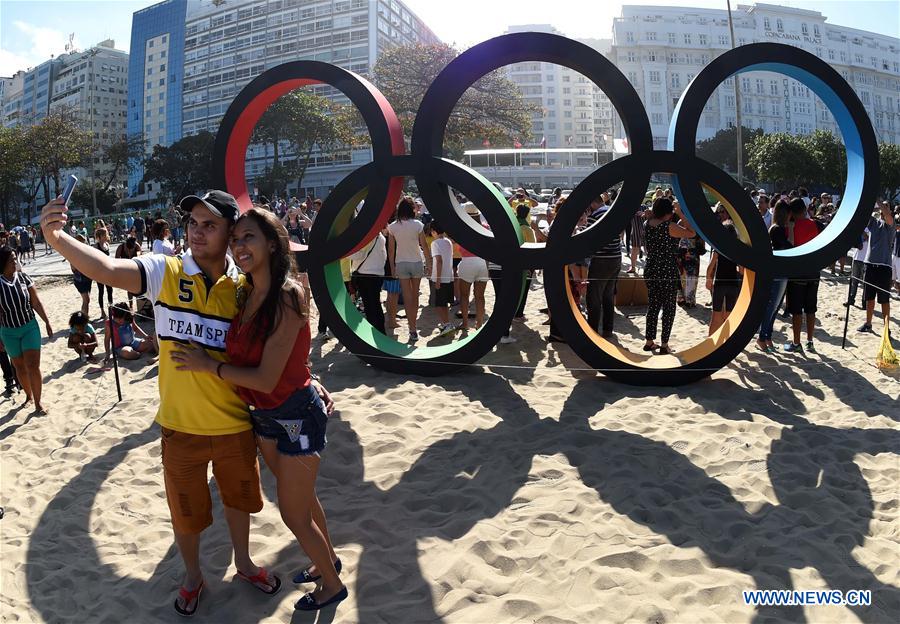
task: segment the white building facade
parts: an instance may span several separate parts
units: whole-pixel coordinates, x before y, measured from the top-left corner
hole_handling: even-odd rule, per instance
[[[62,109],[68,109],[74,112],[83,127],[91,133],[94,156],[93,171],[89,166],[70,171],[86,182],[92,173],[98,180],[107,176],[110,165],[102,160],[101,155],[104,149],[126,137],[127,89],[129,54],[114,48],[114,41],[106,40],[87,50],[68,54],[61,57],[62,63],[56,74],[52,87],[49,108],[50,112]],[[121,192],[128,176],[122,171],[113,186]]]
[[[636,88],[645,106],[651,124],[655,148],[665,148],[672,111],[681,94],[697,73],[714,58],[731,48],[727,10],[642,6],[623,6],[621,17],[614,20],[611,59]],[[817,56],[832,65],[857,92],[870,117],[879,142],[900,143],[900,39],[825,23],[827,17],[819,12],[758,3],[751,5],[739,5],[733,12],[736,46],[758,42],[776,42],[795,46]],[[742,125],[770,132],[811,133],[818,128],[840,134],[831,113],[805,85],[784,75],[770,72],[749,72],[738,75],[741,103]],[[719,130],[736,125],[735,80],[732,76],[718,88],[704,109],[697,135],[698,141],[710,138]],[[625,136],[621,123],[616,117],[616,137]]]

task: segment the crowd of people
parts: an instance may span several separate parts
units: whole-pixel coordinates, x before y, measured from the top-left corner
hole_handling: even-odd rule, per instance
[[[260,204],[241,214],[233,196],[219,190],[188,197],[166,212],[117,224],[70,222],[62,198],[49,202],[40,215],[43,238],[70,263],[81,307],[70,314],[67,346],[79,359],[94,362],[100,341],[89,312],[92,284],[96,282],[105,353],[129,360],[158,354],[160,402],[156,420],[160,424],[164,481],[175,538],[186,572],[173,609],[188,617],[196,612],[204,585],[199,555],[200,534],[213,522],[206,470],[212,462],[232,540],[238,577],[268,595],[281,590],[280,577],[253,562],[249,547],[249,515],[262,509],[257,449],[276,478],[280,515],[313,563],[294,577],[296,583],[317,582],[316,588],[296,601],[298,610],[316,610],[345,599],[348,594],[315,487],[332,399],[311,372],[310,288],[290,243],[306,244],[322,203],[310,197]],[[704,281],[711,298],[710,336],[720,329],[738,302],[744,269],[707,245],[691,226],[672,190],[656,187],[636,209],[624,232],[612,234],[589,256],[566,267],[573,297],[591,327],[605,340],[616,340],[616,290],[620,280],[643,278],[648,294],[643,350],[656,356],[673,353],[670,342],[678,307],[695,308],[703,255],[710,254]],[[410,345],[421,340],[422,279],[428,284],[428,300],[437,321],[432,337],[453,336],[485,324],[487,284],[499,294],[502,269],[457,244],[419,198],[403,195],[385,227],[353,255],[340,261],[346,289],[375,330],[394,336],[404,316]],[[41,413],[40,317],[50,338],[54,333],[32,279],[21,269],[32,234],[18,235],[15,248],[0,227],[0,358],[8,393],[20,389]],[[900,289],[900,208],[880,201],[852,256],[850,306],[862,290],[866,321],[859,331],[871,331],[876,300],[888,319],[891,289]],[[782,193],[751,192],[775,251],[809,243],[827,226],[837,207],[827,195],[811,199],[804,188]],[[813,350],[820,273],[773,282],[756,346],[773,353],[773,327],[785,298],[791,333],[783,351],[802,352],[801,334],[806,328],[806,350]],[[507,207],[525,242],[545,242],[559,211],[568,209],[566,196],[557,190],[544,213],[523,188],[510,196]],[[600,224],[618,196],[614,188],[595,198],[577,221],[576,232]],[[525,303],[537,272],[528,271],[519,308],[501,343],[515,343],[514,327],[525,320]],[[458,195],[461,210],[475,227],[490,228],[477,205]],[[709,205],[732,236],[739,236],[726,205]],[[562,341],[547,309],[550,341]],[[129,300],[113,303],[113,287],[127,291]],[[147,333],[135,320],[144,313],[155,329]],[[121,242],[112,254],[110,231],[120,231]],[[140,313],[133,301],[138,297],[152,306]],[[331,334],[321,319],[317,330],[323,340]]]

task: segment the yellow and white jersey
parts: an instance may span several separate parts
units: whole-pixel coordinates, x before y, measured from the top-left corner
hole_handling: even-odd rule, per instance
[[[231,384],[209,373],[176,370],[170,354],[176,343],[186,344],[192,341],[201,344],[212,357],[225,362],[225,338],[231,322],[238,311],[238,296],[246,286],[245,276],[240,273],[230,257],[226,257],[226,272],[215,284],[207,278],[189,252],[180,257],[148,255],[135,258],[142,275],[142,293],[154,302],[155,326],[160,345],[159,372],[160,403],[156,419],[160,425],[177,431],[200,435],[224,435],[251,429],[247,405],[239,397]]]

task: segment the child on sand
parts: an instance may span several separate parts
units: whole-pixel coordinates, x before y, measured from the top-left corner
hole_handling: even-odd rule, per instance
[[[442,227],[435,219],[430,225],[434,238],[430,246],[431,254],[433,261],[432,265],[433,269],[431,279],[434,285],[435,292],[434,303],[435,310],[440,322],[437,328],[439,336],[449,334],[457,328],[449,322],[449,307],[453,302],[453,246],[451,242],[446,236]]]
[[[148,352],[156,353],[155,344],[134,320],[134,317],[128,306],[127,302],[120,302],[110,308],[110,320],[107,321],[104,342],[108,360],[111,356],[110,345],[111,341],[117,356],[129,360],[135,360],[140,358],[141,354]]]
[[[98,345],[98,341],[93,327],[90,323],[88,317],[82,311],[77,311],[70,316],[69,325],[68,347],[74,350],[78,356],[80,360],[95,361],[93,354]]]

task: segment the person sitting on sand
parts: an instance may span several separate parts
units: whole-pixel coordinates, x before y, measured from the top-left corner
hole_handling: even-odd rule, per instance
[[[88,318],[83,312],[77,311],[70,316],[69,323],[69,334],[67,346],[75,351],[81,361],[85,359],[90,362],[94,362],[95,360],[93,353],[98,346],[98,342],[95,331]]]
[[[311,384],[311,375],[307,365],[310,348],[309,307],[302,287],[291,278],[293,259],[287,230],[278,218],[270,212],[252,208],[240,217],[232,234],[232,253],[239,267],[245,272],[250,291],[241,309],[233,318],[226,340],[227,363],[215,359],[195,343],[175,347],[169,354],[178,370],[207,373],[201,377],[222,379],[237,386],[239,395],[254,408],[251,418],[258,445],[268,466],[277,479],[278,504],[282,517],[314,564],[294,579],[297,583],[322,580],[316,590],[303,596],[295,605],[297,610],[314,611],[346,599],[349,592],[339,578],[341,563],[334,551],[326,526],[324,512],[315,492],[315,481],[326,440],[327,408]]]
[[[107,360],[111,359],[114,348],[116,356],[128,360],[138,360],[143,353],[151,352],[156,354],[157,350],[154,342],[135,321],[127,302],[120,302],[110,308],[110,318],[106,323],[104,342]]]

